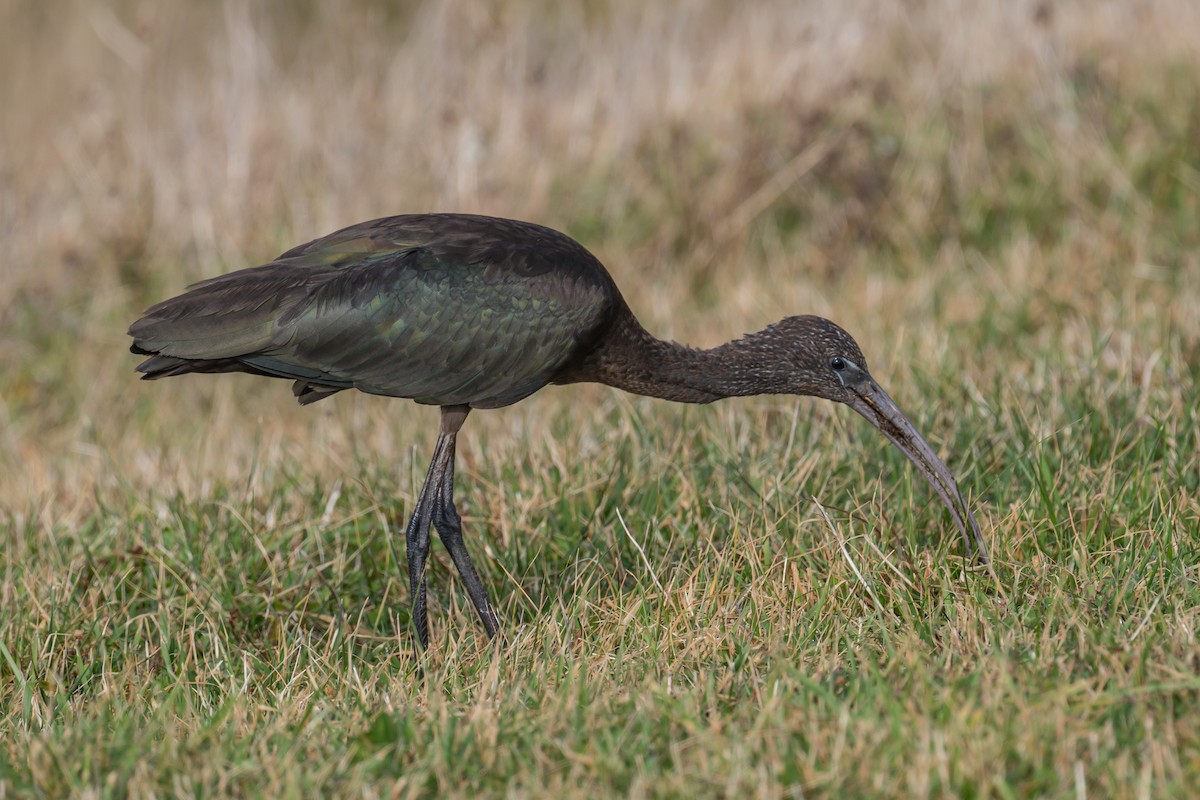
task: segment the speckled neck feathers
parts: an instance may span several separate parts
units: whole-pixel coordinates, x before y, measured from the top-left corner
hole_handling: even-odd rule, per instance
[[[614,324],[598,348],[576,366],[557,378],[558,383],[597,382],[634,393],[677,402],[706,403],[727,397],[792,392],[792,371],[778,346],[778,338],[771,327],[710,349],[698,349],[656,338],[642,327],[631,313],[625,312]]]

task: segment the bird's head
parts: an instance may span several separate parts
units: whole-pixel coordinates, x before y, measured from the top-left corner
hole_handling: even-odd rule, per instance
[[[931,484],[951,513],[969,552],[975,551],[986,562],[986,549],[973,514],[967,506],[950,471],[891,398],[868,372],[866,359],[856,341],[839,326],[824,318],[813,316],[787,317],[769,328],[775,346],[782,346],[788,363],[787,390],[791,393],[821,397],[850,406],[884,434],[906,456]]]
[[[864,377],[870,379],[864,355],[855,340],[843,329],[827,319],[811,315],[788,317],[771,326],[763,333],[768,333],[773,345],[780,349],[782,358],[787,365],[786,385],[789,393],[814,396],[849,404],[854,396],[853,386]]]

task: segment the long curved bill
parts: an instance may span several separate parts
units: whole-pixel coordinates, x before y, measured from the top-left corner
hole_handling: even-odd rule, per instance
[[[975,554],[981,563],[988,563],[987,550],[973,514],[967,506],[950,471],[886,392],[865,371],[861,380],[851,388],[852,398],[847,404],[878,428],[913,464],[930,483],[950,512],[962,536],[968,554]]]

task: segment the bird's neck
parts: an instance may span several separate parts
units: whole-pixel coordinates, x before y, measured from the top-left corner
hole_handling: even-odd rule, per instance
[[[737,340],[709,349],[698,349],[655,338],[630,316],[631,324],[626,324],[590,357],[582,373],[568,377],[569,381],[579,380],[596,381],[633,393],[679,402],[706,403],[728,397],[787,392],[783,366],[771,352],[761,332],[747,335]]]

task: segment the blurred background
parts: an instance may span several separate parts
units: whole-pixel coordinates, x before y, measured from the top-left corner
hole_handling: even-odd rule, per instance
[[[441,0],[383,3],[354,0],[0,0],[0,729],[0,794],[60,796],[740,796],[1187,796],[1200,781],[1196,636],[1200,514],[1200,5],[1196,0]],[[197,280],[267,261],[290,247],[371,217],[422,211],[482,212],[536,221],[571,233],[606,264],[648,330],[707,347],[795,313],[827,315],[856,336],[876,376],[958,475],[994,557],[991,571],[970,568],[938,499],[895,450],[849,410],[802,397],[746,397],[698,408],[636,398],[599,386],[552,387],[511,408],[473,414],[458,442],[458,501],[471,548],[511,638],[505,651],[488,647],[440,545],[429,566],[433,637],[424,683],[413,680],[400,536],[434,444],[435,410],[352,392],[300,409],[285,382],[232,374],[138,382],[125,330],[144,308]]]
[[[360,460],[396,468],[414,447],[421,463],[432,439],[433,411],[394,401],[345,395],[310,409],[296,409],[285,383],[230,376],[138,383],[124,330],[144,307],[204,277],[260,263],[293,245],[363,219],[436,209],[502,215],[545,223],[577,237],[606,263],[647,327],[662,336],[710,346],[791,313],[815,312],[838,320],[861,341],[877,375],[936,441],[966,405],[980,419],[1019,421],[1046,437],[1072,422],[1057,397],[1064,382],[1082,386],[1098,412],[1117,386],[1142,387],[1132,395],[1149,421],[1178,413],[1200,362],[1200,6],[1190,0],[1123,2],[881,2],[826,0],[552,2],[548,0],[409,2],[6,2],[0,4],[0,384],[0,508],[60,525],[83,519],[110,494],[202,492],[220,482],[272,480],[272,469],[322,480],[354,473]],[[584,430],[622,400],[600,388],[549,389],[518,409],[473,416],[464,456],[469,465],[488,444],[500,457],[552,437],[548,422],[573,407]],[[746,418],[793,413],[795,402],[769,398],[737,407]],[[816,403],[803,411],[821,418],[834,412]]]

